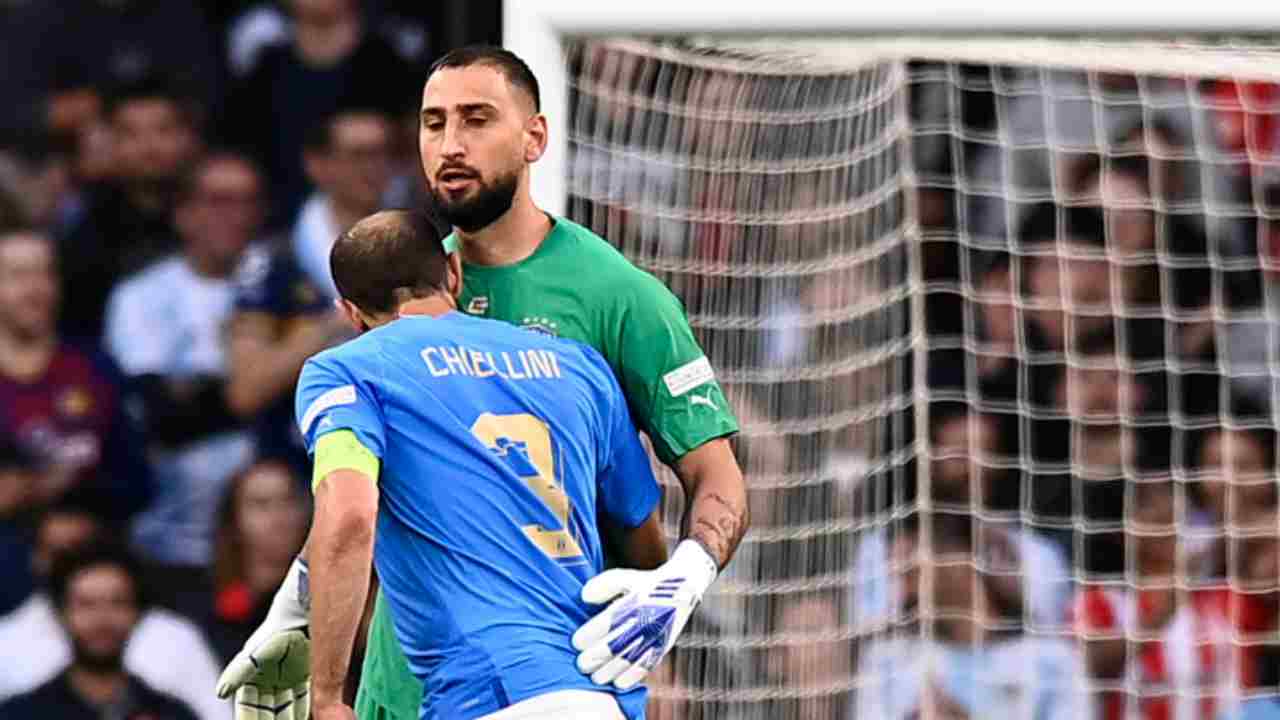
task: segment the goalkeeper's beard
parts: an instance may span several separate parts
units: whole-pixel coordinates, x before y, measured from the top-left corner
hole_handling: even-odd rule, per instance
[[[495,177],[493,184],[487,184],[481,178],[476,179],[477,190],[473,196],[452,200],[444,193],[440,192],[434,183],[429,186],[440,216],[451,225],[465,232],[471,233],[481,230],[496,221],[512,207],[518,182],[517,174],[513,172]]]

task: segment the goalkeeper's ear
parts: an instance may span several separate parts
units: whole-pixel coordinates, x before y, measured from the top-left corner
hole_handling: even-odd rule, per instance
[[[548,139],[548,127],[546,117],[540,113],[535,113],[526,120],[524,131],[525,146],[524,151],[524,159],[526,163],[533,163],[540,159],[546,150]]]

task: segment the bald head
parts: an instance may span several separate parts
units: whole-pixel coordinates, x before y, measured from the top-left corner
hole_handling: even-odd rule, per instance
[[[330,264],[333,278],[340,295],[369,316],[392,314],[404,301],[449,292],[448,259],[442,245],[442,237],[428,216],[420,211],[392,210],[377,213],[363,219],[339,236],[331,251]]]

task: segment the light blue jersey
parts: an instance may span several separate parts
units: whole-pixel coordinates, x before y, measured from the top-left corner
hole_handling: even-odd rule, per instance
[[[297,420],[310,453],[322,434],[347,428],[382,461],[375,564],[398,638],[425,691],[420,718],[468,720],[547,692],[577,688],[614,692],[629,718],[642,718],[646,693],[596,686],[576,668],[571,634],[595,613],[579,599],[583,584],[603,569],[598,512],[614,525],[638,527],[657,507],[659,489],[618,384],[605,360],[589,346],[454,312],[438,318],[407,316],[312,358],[302,370],[296,397]]]

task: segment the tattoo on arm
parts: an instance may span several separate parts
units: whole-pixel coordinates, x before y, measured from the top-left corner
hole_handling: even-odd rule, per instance
[[[745,503],[739,508],[717,493],[696,496],[686,518],[691,526],[689,537],[703,545],[721,569],[726,566],[741,540],[747,526],[748,518],[748,510]]]

